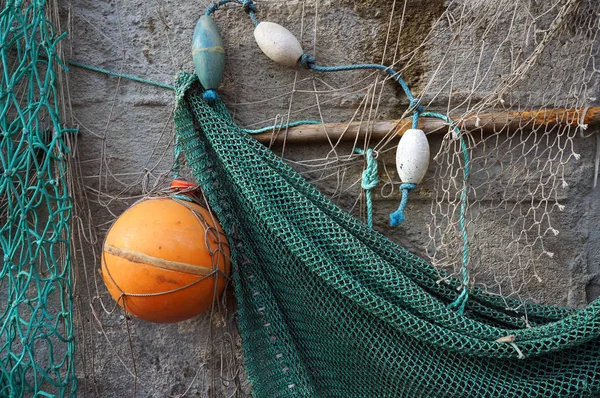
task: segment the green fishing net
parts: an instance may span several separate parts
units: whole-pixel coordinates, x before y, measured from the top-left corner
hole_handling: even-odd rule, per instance
[[[472,288],[464,316],[448,307],[458,297],[461,282],[448,276],[439,284],[441,272],[338,208],[273,153],[235,126],[223,104],[208,105],[202,98],[202,89],[196,78],[183,72],[177,80],[175,117],[178,145],[184,150],[187,161],[229,237],[234,267],[233,275],[246,367],[255,396],[415,397],[422,396],[451,397],[582,397],[599,395],[600,331],[599,300],[580,310],[519,303]],[[5,1],[0,16],[0,131],[0,247],[3,261],[0,270],[0,350],[0,397],[41,396],[74,396],[76,389],[71,264],[71,215],[73,204],[69,192],[68,133],[61,120],[58,47],[61,37],[51,22],[49,6],[43,1]]]
[[[178,141],[186,155],[187,161],[229,237],[234,265],[233,279],[239,306],[239,328],[242,335],[246,368],[256,396],[414,397],[421,396],[452,397],[514,397],[595,396],[600,393],[600,333],[599,300],[580,311],[526,303],[519,312],[506,309],[506,300],[473,288],[464,316],[447,307],[457,298],[460,281],[450,278],[439,284],[440,275],[432,266],[368,227],[333,204],[267,148],[236,127],[222,102],[210,107],[202,98],[202,89],[195,77],[182,72],[177,80],[175,121]]]
[[[2,258],[0,269],[0,397],[43,396],[51,397],[73,395],[76,389],[75,368],[73,361],[74,344],[72,311],[71,246],[70,226],[72,203],[67,182],[69,150],[66,137],[71,131],[63,126],[60,119],[58,80],[61,68],[57,52],[58,43],[65,36],[58,33],[48,16],[52,10],[44,1],[3,1],[0,17],[0,251]]]

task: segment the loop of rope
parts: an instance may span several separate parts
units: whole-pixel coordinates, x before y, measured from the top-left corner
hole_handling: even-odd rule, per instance
[[[212,14],[220,8],[225,5],[229,3],[235,2],[239,2],[239,0],[221,0],[216,2],[207,8],[205,15],[210,15]]]
[[[255,12],[256,12],[256,7],[252,0],[244,0],[242,3],[243,8],[246,13]]]
[[[376,159],[376,152],[370,148],[365,151],[356,147],[355,152],[359,154],[364,155],[367,163],[366,167],[362,174],[362,179],[361,186],[365,191],[367,218],[367,224],[371,229],[373,226],[372,191],[375,188],[379,181],[378,176],[378,165]]]
[[[398,209],[390,215],[390,224],[392,227],[397,226],[402,223],[406,219],[404,214],[407,204],[409,191],[414,189],[418,186],[416,184],[408,183],[404,183],[400,185],[400,192],[402,193],[402,197],[401,202]]]
[[[308,69],[311,69],[311,65],[314,65],[315,62],[313,57],[306,53],[304,53],[301,57],[299,63],[300,61],[301,66],[302,66]]]
[[[254,25],[258,25],[259,22],[255,15],[256,7],[253,0],[221,0],[208,7],[204,15],[211,15],[221,7],[229,3],[237,3],[241,5],[246,13],[250,16]]]

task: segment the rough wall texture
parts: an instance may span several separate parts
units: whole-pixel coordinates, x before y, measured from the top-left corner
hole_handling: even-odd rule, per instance
[[[78,148],[94,221],[99,227],[100,241],[115,216],[152,187],[166,181],[161,175],[169,170],[173,159],[169,149],[173,138],[171,91],[119,79],[73,67],[70,74],[70,90],[75,122],[80,129]],[[79,353],[88,378],[81,373],[81,392],[104,397],[130,396],[134,390],[132,351],[138,377],[135,395],[152,397],[217,395],[226,390],[248,391],[248,385],[238,386],[218,380],[214,386],[205,364],[221,360],[224,368],[234,362],[210,354],[211,325],[224,320],[207,315],[174,325],[154,325],[132,319],[127,326],[118,311],[111,314],[91,314],[88,295],[81,294],[78,318],[87,327]],[[179,68],[192,72],[190,42],[196,20],[208,5],[208,1],[184,2],[173,0],[142,1],[136,0],[108,1],[73,0],[63,14],[72,22],[70,59],[77,61],[170,84]],[[319,108],[311,90],[345,86],[365,78],[362,72],[313,77],[312,72],[292,70],[276,66],[261,54],[253,39],[253,27],[246,15],[236,6],[217,13],[216,20],[223,33],[227,52],[227,67],[220,94],[240,124],[251,127],[273,124],[276,116],[290,113],[292,119],[322,119],[333,122],[350,120],[364,97],[364,93],[322,96]],[[576,151],[582,155],[581,161],[568,165],[570,188],[565,204],[570,210],[558,219],[560,237],[551,242],[556,256],[541,273],[544,282],[533,288],[537,299],[556,304],[580,306],[600,295],[600,192],[591,187],[595,147],[593,139],[575,139]],[[259,1],[259,18],[285,25],[302,40],[303,47],[325,65],[344,63],[378,62],[391,59],[389,52],[384,54],[391,4],[388,0],[355,1],[339,0],[312,1]],[[423,215],[429,212],[431,198],[424,189],[413,195],[407,212],[408,221],[400,228],[388,229],[388,215],[398,204],[399,196],[375,194],[375,224],[377,229],[421,255],[427,239]],[[422,1],[411,0],[406,5],[406,22],[398,51],[409,53],[417,48],[446,5],[444,1],[430,1],[424,9]],[[419,92],[442,52],[422,47],[405,73],[408,84]],[[400,118],[408,102],[394,85],[386,83],[382,101],[372,119]],[[92,276],[99,263],[88,263],[86,271],[79,270],[80,283],[98,292],[108,306],[112,305],[100,281],[94,282]],[[328,144],[285,148],[286,157],[300,159],[330,150]],[[355,208],[357,188],[335,198],[345,209]],[[237,345],[237,339],[212,341],[219,347],[213,354]],[[394,24],[389,37],[396,37],[400,29]],[[334,194],[334,187],[322,185],[323,192]],[[444,104],[444,97],[439,97],[431,107]],[[350,179],[358,179],[361,170],[357,167]],[[561,59],[546,68],[560,68]],[[432,138],[432,152],[441,142]],[[102,330],[93,320],[95,316],[101,318]],[[540,100],[543,95],[543,84],[532,82],[540,87]]]

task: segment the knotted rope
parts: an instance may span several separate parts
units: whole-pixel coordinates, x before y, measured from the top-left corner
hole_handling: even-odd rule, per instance
[[[372,194],[372,189],[379,183],[378,174],[378,167],[376,159],[376,152],[370,148],[365,151],[356,147],[355,152],[364,156],[367,164],[365,169],[362,174],[362,179],[361,186],[365,191],[367,218],[367,224],[371,229],[373,226],[373,217]]]

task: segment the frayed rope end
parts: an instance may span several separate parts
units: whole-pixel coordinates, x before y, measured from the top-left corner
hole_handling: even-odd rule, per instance
[[[405,183],[400,185],[400,190],[402,194],[402,198],[398,210],[390,214],[390,225],[393,227],[397,226],[404,222],[405,218],[404,212],[407,205],[409,191],[416,188],[416,184],[409,183]]]
[[[390,225],[393,227],[397,226],[404,222],[405,218],[404,211],[400,209],[390,214]]]

